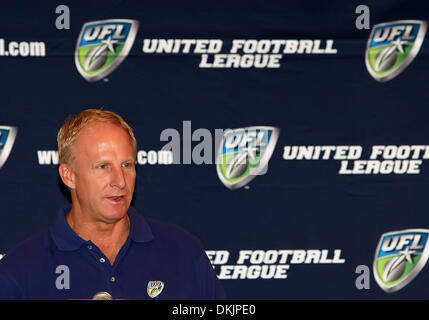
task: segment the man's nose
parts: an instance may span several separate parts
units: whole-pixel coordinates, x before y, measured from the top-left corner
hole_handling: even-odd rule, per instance
[[[121,188],[121,189],[125,187],[126,183],[124,173],[122,169],[122,165],[118,168],[116,167],[112,170],[111,185],[113,187]]]

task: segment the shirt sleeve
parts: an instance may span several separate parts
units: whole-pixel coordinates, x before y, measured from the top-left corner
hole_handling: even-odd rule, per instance
[[[203,251],[200,257],[199,265],[202,285],[202,300],[221,300],[226,299],[226,294],[221,284],[219,279],[218,279],[211,263],[204,251]]]
[[[5,274],[0,271],[0,300],[17,300],[24,299],[24,296],[23,291],[12,277]]]

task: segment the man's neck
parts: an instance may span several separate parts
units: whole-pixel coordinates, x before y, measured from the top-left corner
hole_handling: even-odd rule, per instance
[[[90,240],[98,247],[109,260],[112,266],[120,250],[126,241],[130,232],[130,222],[129,217],[127,214],[120,220],[113,222],[108,222],[91,218],[80,212],[72,209],[66,217],[67,222],[77,235],[86,241]]]

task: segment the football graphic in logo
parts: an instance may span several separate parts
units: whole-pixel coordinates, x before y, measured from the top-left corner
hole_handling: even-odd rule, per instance
[[[367,45],[365,57],[365,63],[368,71],[374,79],[380,82],[384,82],[392,79],[398,75],[411,63],[418,53],[423,42],[427,27],[426,21],[412,20],[402,20],[378,24],[374,26],[370,35]]]
[[[216,162],[218,176],[225,186],[231,189],[236,189],[242,187],[257,176],[265,173],[269,159],[270,159],[277,141],[279,133],[279,129],[274,127],[249,127],[225,131],[221,141],[217,155]]]
[[[126,57],[131,49],[137,33],[139,22],[134,20],[118,19],[112,19],[100,21],[90,22],[83,25],[81,32],[77,41],[75,53],[75,63],[78,70],[83,77],[89,81],[96,81],[104,78],[116,69],[119,65]]]
[[[383,290],[389,293],[397,291],[409,284],[419,273],[426,264],[429,254],[428,237],[429,239],[429,230],[423,229],[409,229],[400,231],[386,233],[381,236],[374,259],[373,270],[376,281]]]

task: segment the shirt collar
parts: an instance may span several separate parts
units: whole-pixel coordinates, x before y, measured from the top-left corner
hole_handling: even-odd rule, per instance
[[[76,234],[67,222],[66,217],[71,209],[71,204],[59,209],[56,219],[50,230],[51,235],[56,245],[60,250],[67,251],[71,251],[79,249],[80,247],[88,242],[83,239]],[[148,242],[154,239],[154,237],[150,227],[145,218],[134,209],[135,208],[129,207],[128,213],[130,220],[130,233],[129,237],[136,242]]]
[[[150,227],[143,215],[139,214],[135,208],[129,207],[128,214],[130,218],[130,237],[133,241],[138,242],[148,242],[154,239],[154,236]]]

